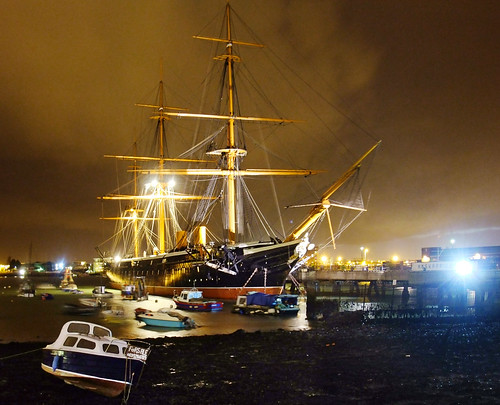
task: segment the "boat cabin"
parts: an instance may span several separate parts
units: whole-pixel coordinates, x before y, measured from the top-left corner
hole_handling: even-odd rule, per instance
[[[192,300],[201,300],[203,297],[202,291],[196,290],[183,290],[178,298],[183,301],[188,302]]]
[[[127,347],[127,342],[116,339],[113,339],[111,330],[102,326],[88,322],[70,321],[63,326],[57,340],[49,347],[58,350],[63,350],[66,348],[70,350],[91,350],[99,353],[114,354],[121,356],[125,354]]]

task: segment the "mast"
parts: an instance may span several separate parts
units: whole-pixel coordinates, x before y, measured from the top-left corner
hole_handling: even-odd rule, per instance
[[[133,229],[134,235],[133,233],[134,256],[137,257],[139,256],[140,242],[139,235],[138,212],[138,207],[137,202],[135,199],[133,202],[133,207],[131,210],[131,215],[133,223]],[[134,174],[134,195],[137,195],[138,176],[136,172]],[[138,168],[136,159],[134,159],[132,169],[135,170]],[[134,155],[137,156],[137,142],[134,142]]]
[[[235,148],[234,123],[234,118],[230,118],[228,121],[227,136],[227,147],[229,151],[227,154],[227,168],[230,172],[230,173],[227,179],[227,195],[226,200],[228,212],[228,239],[229,243],[236,243],[236,182],[234,174],[232,173],[236,167],[237,151]],[[228,45],[227,47],[226,62],[228,69],[228,86],[229,108],[229,116],[234,117],[233,84],[233,70],[234,60],[232,52],[230,17],[229,3],[226,7],[227,31]]]
[[[299,226],[298,226],[286,237],[285,242],[295,240],[307,231],[318,219],[332,205],[328,199],[334,193],[353,175],[354,175],[361,166],[362,161],[378,147],[381,141],[379,141],[373,146],[360,158],[331,186],[323,193],[318,203],[314,204],[309,214]]]
[[[226,38],[219,38],[199,36],[193,36],[197,39],[225,43],[225,50],[224,54],[214,57],[214,59],[225,63],[225,77],[227,104],[226,109],[227,113],[216,114],[196,113],[168,111],[160,111],[164,117],[197,118],[226,121],[226,139],[224,148],[208,151],[207,155],[219,157],[219,166],[215,169],[180,169],[170,168],[166,169],[161,167],[156,170],[149,170],[137,169],[143,174],[170,174],[204,176],[221,176],[224,181],[223,199],[225,214],[225,235],[226,243],[231,244],[238,242],[239,235],[243,234],[242,211],[239,207],[242,203],[238,199],[238,178],[244,176],[267,176],[271,175],[290,176],[307,176],[319,172],[314,170],[299,170],[283,169],[279,170],[263,169],[256,169],[240,170],[241,159],[246,156],[247,152],[243,145],[240,145],[237,138],[236,127],[236,122],[258,122],[289,123],[298,121],[289,119],[243,116],[237,115],[236,108],[235,76],[234,63],[242,60],[234,52],[233,46],[238,45],[256,47],[264,47],[260,44],[245,42],[233,39],[231,27],[231,8],[227,3],[225,12]]]
[[[240,166],[240,159],[247,155],[247,150],[237,144],[235,130],[235,121],[255,121],[284,122],[291,122],[290,120],[258,118],[256,117],[244,117],[236,116],[235,107],[234,72],[234,63],[240,61],[240,57],[233,53],[233,44],[258,47],[263,47],[263,45],[238,41],[234,40],[232,37],[230,14],[231,9],[229,3],[226,6],[226,39],[196,36],[193,38],[226,43],[225,54],[215,57],[216,60],[224,61],[226,66],[227,86],[228,111],[227,115],[192,114],[187,114],[179,113],[178,116],[185,116],[215,119],[225,119],[227,123],[227,133],[226,148],[213,151],[209,154],[221,156],[221,162],[220,173],[225,177],[225,187],[224,200],[227,213],[226,235],[227,243],[234,244],[238,241],[238,234],[242,232],[238,229],[238,225],[242,220],[242,211],[237,209],[237,191]]]
[[[158,100],[160,108],[158,110],[159,113],[157,118],[159,125],[159,156],[158,167],[160,171],[164,168],[164,147],[163,143],[164,137],[164,122],[167,117],[163,113],[164,109],[163,90],[163,82],[161,79],[160,83]],[[157,201],[158,213],[158,245],[159,253],[165,253],[165,237],[166,215],[164,202],[161,199]],[[162,196],[165,192],[163,188],[163,174],[160,174],[159,182],[156,188]]]
[[[115,159],[132,161],[128,171],[133,173],[133,195],[109,194],[99,198],[105,200],[126,200],[131,201],[130,208],[126,209],[120,217],[106,218],[100,218],[126,222],[130,233],[126,236],[130,242],[129,246],[135,257],[139,257],[143,238],[141,237],[147,229],[157,228],[156,239],[152,242],[154,253],[164,253],[170,248],[175,237],[172,233],[178,228],[176,215],[173,205],[176,201],[211,199],[211,197],[188,196],[174,193],[171,185],[165,182],[165,162],[177,162],[206,163],[207,161],[191,159],[172,159],[165,156],[165,121],[170,119],[166,112],[170,110],[187,111],[183,108],[167,107],[164,100],[164,90],[163,81],[160,79],[157,100],[157,105],[135,104],[142,107],[153,108],[155,112],[149,117],[156,122],[156,134],[157,140],[154,157],[137,156],[137,142],[134,143],[134,156],[104,155]],[[144,192],[138,192],[138,176],[142,170],[138,165],[138,161],[154,163],[155,167],[154,171],[158,176],[158,181],[150,184],[151,189]]]

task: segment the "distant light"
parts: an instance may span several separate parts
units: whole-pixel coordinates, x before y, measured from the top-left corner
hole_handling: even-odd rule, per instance
[[[451,245],[454,245],[455,243],[455,239],[451,239],[450,241]]]
[[[175,181],[173,179],[169,181],[168,184],[167,183],[168,188],[173,189],[175,185]]]
[[[338,262],[342,262],[343,258],[340,256],[338,256],[337,259]]]
[[[328,259],[328,257],[324,255],[324,256],[321,257],[321,261],[325,264],[327,263]]]
[[[114,261],[117,263],[121,261],[121,257],[118,255],[114,257]]]
[[[399,257],[396,255],[395,254],[392,258],[393,263],[394,262],[398,262],[399,261]]]
[[[481,258],[481,257],[480,253],[476,253],[473,257],[473,259],[478,260],[482,259]]]
[[[466,261],[461,261],[456,263],[455,270],[459,275],[464,276],[470,274],[472,271],[472,265],[470,262]]]
[[[424,255],[421,260],[424,264],[425,263],[430,262],[430,258],[428,256]]]

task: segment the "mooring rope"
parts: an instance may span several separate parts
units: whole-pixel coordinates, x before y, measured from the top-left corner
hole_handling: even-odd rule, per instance
[[[1,361],[8,359],[17,357],[31,353],[44,349],[42,348],[44,347],[32,350],[25,352],[12,355],[0,358],[0,362]]]

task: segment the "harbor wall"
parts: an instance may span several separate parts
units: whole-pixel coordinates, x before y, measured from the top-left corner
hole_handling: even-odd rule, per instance
[[[500,312],[500,271],[494,270],[467,278],[461,278],[449,272],[434,273],[430,272],[420,272],[416,274],[409,271],[388,272],[354,271],[316,271],[304,273],[299,277],[307,294],[307,319],[322,319],[336,317],[346,317],[346,313],[359,312],[370,318],[413,317],[443,317],[468,315],[479,316],[498,316]]]

